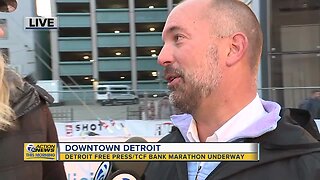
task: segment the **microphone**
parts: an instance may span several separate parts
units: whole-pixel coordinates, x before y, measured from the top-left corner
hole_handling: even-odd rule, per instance
[[[94,175],[94,180],[104,180],[106,179],[108,175],[110,175],[112,167],[112,163],[107,161],[106,162],[102,162],[99,167],[97,171],[96,172],[95,177]]]
[[[148,162],[122,162],[118,161],[120,162],[113,162],[113,169],[118,170],[128,170],[136,172],[139,177],[141,177],[143,174],[145,169],[148,164]],[[126,143],[147,143],[147,142],[144,138],[138,137],[132,137],[127,140]]]
[[[117,171],[113,173],[108,177],[107,178],[106,180],[138,180],[142,179],[133,171],[129,170],[117,170]]]
[[[143,139],[145,138],[139,137],[132,137],[125,141],[127,143],[138,143],[142,142],[143,143],[147,143],[147,140]]]
[[[142,175],[143,175],[144,171],[148,164],[148,162],[119,162],[115,161],[117,162],[102,162],[97,171],[95,176],[93,180],[140,180]],[[138,137],[132,137],[125,141],[127,143],[145,143],[147,142],[144,138]]]

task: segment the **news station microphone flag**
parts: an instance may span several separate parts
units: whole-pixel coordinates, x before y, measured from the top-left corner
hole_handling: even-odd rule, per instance
[[[104,180],[110,175],[112,167],[112,163],[107,161],[106,162],[102,162],[97,170],[95,175],[94,180]]]
[[[133,180],[139,180],[143,174],[144,171],[147,165],[147,162],[110,162],[106,161],[101,163],[95,175],[94,180],[115,180],[119,179],[120,180],[124,179]],[[132,137],[127,140],[126,143],[145,143],[147,142],[144,138],[138,137]]]
[[[136,174],[136,172],[129,170],[117,170],[117,171],[113,173],[108,177],[107,178],[106,180],[138,180],[142,179]]]

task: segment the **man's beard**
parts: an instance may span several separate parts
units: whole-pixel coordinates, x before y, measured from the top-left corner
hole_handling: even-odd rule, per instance
[[[181,81],[175,86],[169,87],[171,91],[169,98],[170,102],[179,110],[183,113],[187,113],[192,114],[196,111],[203,98],[207,97],[211,94],[215,87],[217,87],[220,81],[221,77],[221,73],[218,68],[217,49],[212,47],[208,52],[206,58],[206,64],[196,69],[192,72],[187,73],[183,69],[179,68],[173,68],[171,64],[165,68],[165,73],[174,73],[180,75]]]

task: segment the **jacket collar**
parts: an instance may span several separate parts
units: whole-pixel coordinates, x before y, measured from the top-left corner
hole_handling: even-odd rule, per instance
[[[260,160],[257,162],[221,162],[218,166],[214,171],[210,173],[208,177],[213,176],[217,179],[223,179],[229,177],[242,171],[269,163],[284,159],[291,157],[298,156],[315,152],[320,152],[320,145],[318,142],[318,147],[301,150],[287,150],[283,151],[275,150],[267,150],[263,148],[260,149]]]
[[[262,102],[263,107],[267,113],[259,120],[252,123],[246,128],[241,132],[237,133],[237,135],[234,140],[233,138],[231,141],[235,140],[239,138],[252,138],[260,136],[265,133],[273,129],[275,129],[271,127],[276,127],[277,121],[281,118],[279,115],[281,109],[280,105],[274,102],[269,101],[265,101],[261,99],[260,98],[261,104]],[[171,116],[171,119],[174,125],[175,126],[179,129],[183,137],[186,141],[188,141],[187,134],[189,128],[192,120],[193,119],[192,115],[188,114],[183,114],[179,115],[175,115]]]
[[[17,119],[22,116],[36,107],[41,103],[41,98],[50,104],[53,103],[54,100],[52,96],[48,94],[45,90],[40,87],[32,82],[27,81],[27,79],[23,79],[12,69],[8,67],[5,67],[5,72],[4,70],[6,80],[10,92],[10,96],[9,98],[10,102],[10,106],[13,110],[15,114],[15,119]],[[31,80],[29,77],[28,79]]]
[[[208,177],[213,176],[217,179],[221,179],[226,178],[247,169],[283,159],[287,158],[301,155],[316,152],[320,152],[320,142],[311,134],[298,123],[300,120],[298,115],[300,110],[292,109],[282,109],[280,115],[281,113],[282,118],[278,121],[278,125],[276,129],[261,136],[256,138],[244,139],[245,142],[249,142],[260,143],[260,160],[257,162],[221,162],[219,165]],[[187,162],[176,162],[176,167],[179,173],[180,171],[179,177],[182,179],[187,179]],[[179,129],[176,127],[173,133],[176,133],[177,139],[174,140],[180,142],[186,142],[182,135]],[[315,135],[319,136],[319,133],[315,133]],[[301,113],[303,113],[304,115],[305,111]]]
[[[260,160],[257,162],[222,162],[208,177],[214,175],[215,178],[220,179],[226,178],[232,175],[247,169],[283,159],[296,156],[307,154],[315,152],[320,152],[320,142],[316,139],[302,127],[298,125],[295,118],[294,120],[292,115],[296,113],[294,109],[283,109],[281,113],[283,118],[278,122],[278,127],[273,131],[267,133],[257,138],[250,139],[246,139],[245,142],[251,142],[260,143]]]
[[[22,87],[17,87],[14,91],[10,91],[10,102],[11,106],[15,113],[15,118],[17,119],[25,114],[40,104],[41,101],[39,96],[37,92],[33,86],[28,83],[25,82]]]

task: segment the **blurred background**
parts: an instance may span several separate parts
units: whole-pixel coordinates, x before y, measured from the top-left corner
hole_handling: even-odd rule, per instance
[[[48,91],[56,99],[51,108],[55,122],[104,121],[109,124],[115,120],[169,120],[170,115],[180,113],[168,103],[168,91],[161,67],[155,62],[162,47],[161,32],[168,14],[180,0],[18,0],[18,6],[11,5],[7,10],[12,13],[0,13],[0,50],[5,54],[7,63],[23,76],[33,77],[36,83]],[[252,9],[260,21],[264,34],[264,45],[258,81],[259,93],[263,99],[277,101],[281,106],[297,108],[312,96],[312,91],[320,89],[320,0],[315,0],[247,0],[246,2]],[[58,29],[46,30],[35,30],[25,29],[24,17],[58,17]]]

